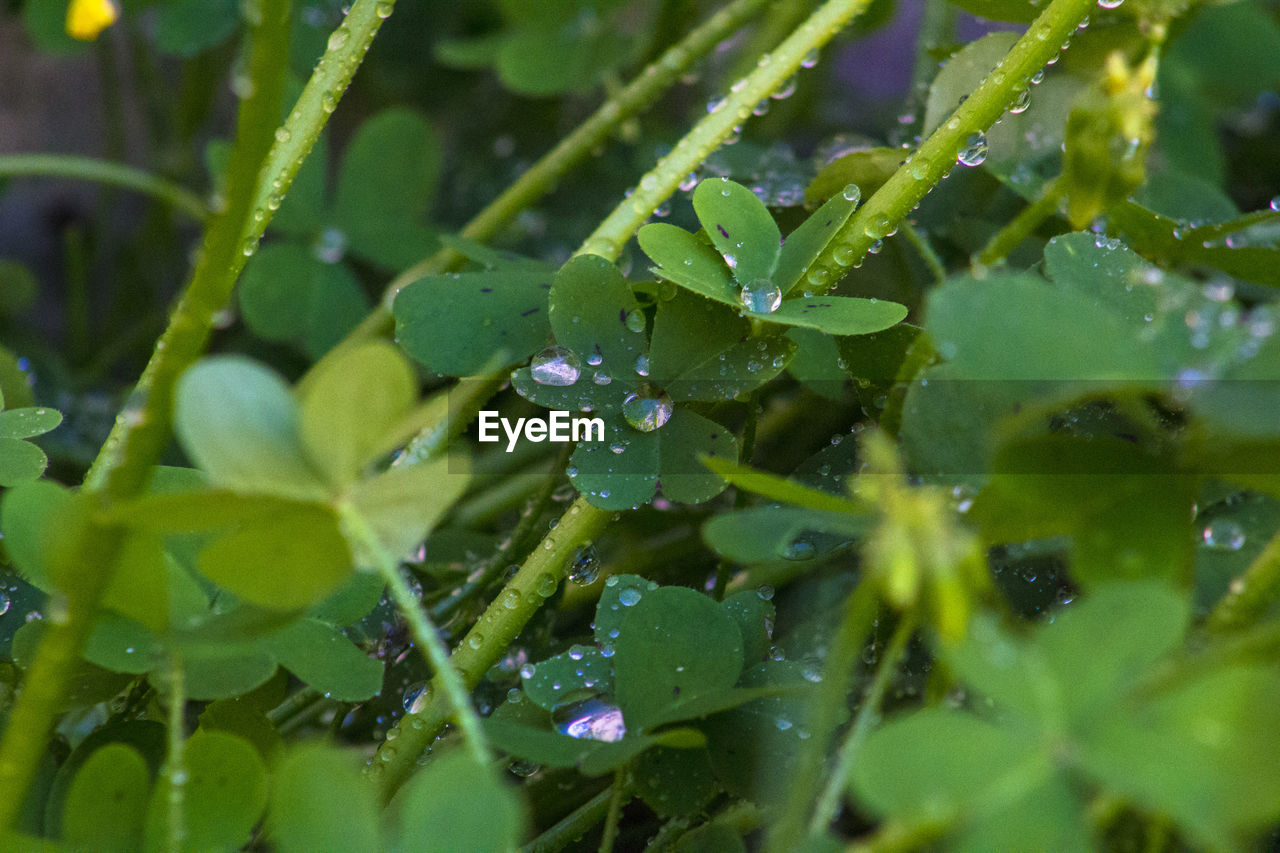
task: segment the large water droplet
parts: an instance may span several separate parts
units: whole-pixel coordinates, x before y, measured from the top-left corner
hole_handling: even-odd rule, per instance
[[[588,698],[561,703],[552,709],[551,716],[554,727],[562,734],[575,738],[611,742],[621,740],[627,732],[622,711],[604,696],[592,696]]]
[[[860,199],[861,193],[860,188],[856,183],[851,183],[846,185],[842,191],[842,197],[847,201],[857,203]]]
[[[988,150],[987,138],[983,132],[977,132],[970,135],[965,147],[958,153],[957,160],[961,165],[972,167],[980,165],[985,161]]]
[[[744,309],[750,312],[764,314],[772,313],[778,309],[782,300],[781,289],[768,278],[756,278],[744,285],[739,293],[739,300]]]
[[[1030,107],[1030,89],[1023,89],[1018,94],[1013,103],[1009,108],[1009,112],[1016,115],[1024,112]]]
[[[642,596],[642,592],[637,587],[629,587],[619,592],[619,600],[622,605],[630,607],[639,602]]]
[[[819,49],[815,47],[809,50],[801,59],[801,67],[806,68],[812,68],[818,63],[819,57]]]
[[[1122,5],[1123,0],[1097,0],[1098,6],[1104,9],[1109,9],[1107,10],[1115,9]]]
[[[639,333],[644,331],[646,327],[646,321],[644,313],[637,309],[629,311],[626,315],[624,323],[628,330],[634,333]]]
[[[333,31],[328,40],[328,50],[341,50],[348,42],[350,35],[350,29],[344,24]]]
[[[422,695],[426,688],[426,681],[419,681],[407,687],[403,695],[403,705],[406,712],[413,712],[416,700]]]
[[[628,423],[637,430],[644,432],[651,432],[660,428],[668,421],[673,411],[672,401],[666,392],[646,383],[636,390],[627,394],[623,401],[623,414]]]
[[[1202,530],[1202,540],[1206,547],[1221,550],[1237,551],[1245,544],[1246,536],[1240,525],[1236,522],[1229,519],[1215,519]]]
[[[538,384],[561,387],[572,386],[580,377],[580,362],[576,354],[567,348],[559,346],[550,346],[533,355],[530,365],[530,370],[533,380]]]
[[[578,548],[569,561],[567,575],[571,582],[581,585],[588,585],[595,582],[599,575],[600,565],[594,544],[587,544]]]

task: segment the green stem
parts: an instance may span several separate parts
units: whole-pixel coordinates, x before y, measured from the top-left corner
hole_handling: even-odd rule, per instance
[[[722,826],[740,836],[746,836],[764,824],[765,813],[753,803],[744,800],[731,803],[704,823],[703,826]],[[674,848],[676,842],[690,831],[688,818],[677,818],[670,821],[662,827],[645,848],[646,853],[664,853]]]
[[[1063,185],[1061,179],[1055,179],[1044,187],[1040,196],[1032,203],[1025,207],[993,236],[975,258],[975,264],[983,266],[990,266],[1002,260],[1028,237],[1049,217],[1055,213],[1064,194]]]
[[[1207,620],[1206,626],[1210,632],[1221,633],[1237,631],[1251,624],[1280,596],[1280,534],[1276,534],[1268,543],[1242,575],[1232,581],[1225,596],[1217,603]]]
[[[578,840],[589,830],[604,819],[614,796],[614,786],[610,785],[522,847],[521,853],[556,853]]]
[[[863,578],[846,601],[844,618],[829,650],[822,680],[812,703],[808,727],[810,735],[799,755],[781,814],[768,833],[765,849],[769,851],[792,850],[798,839],[803,838],[809,822],[809,813],[824,761],[828,754],[830,738],[847,708],[848,695],[860,658],[858,653],[872,627],[879,605],[879,595],[875,583]]]
[[[179,652],[171,651],[169,655],[167,694],[168,708],[167,749],[165,769],[165,779],[167,784],[168,828],[169,849],[175,851],[185,850],[186,840],[185,798],[187,775],[185,764],[185,683],[182,659]]]
[[[471,702],[468,687],[451,661],[449,653],[430,618],[405,579],[398,562],[386,549],[372,527],[354,505],[345,502],[338,509],[346,533],[357,551],[364,551],[372,556],[376,568],[387,584],[393,600],[409,626],[411,634],[434,671],[433,685],[443,693],[452,709],[452,716],[462,732],[473,757],[479,764],[486,765],[492,759],[480,720]]]
[[[855,719],[840,749],[836,763],[824,789],[809,825],[810,837],[821,834],[834,818],[850,771],[858,753],[879,716],[879,710],[886,691],[916,626],[916,619],[905,615],[899,622],[864,697]]]
[[[904,853],[915,850],[928,849],[931,843],[944,835],[956,819],[936,820],[922,819],[910,822],[890,822],[882,825],[871,837],[850,845],[846,848],[846,853]]]
[[[627,772],[625,767],[616,770],[614,780],[610,790],[610,795],[601,842],[599,846],[599,853],[612,853],[617,838],[622,807],[628,797],[628,788],[625,777]]]
[[[928,269],[935,283],[940,285],[945,282],[947,275],[943,262],[929,242],[927,237],[914,225],[904,220],[901,227],[902,233],[915,250]]]
[[[1017,41],[1006,56],[944,123],[940,124],[914,154],[866,202],[830,242],[809,270],[809,282],[816,287],[833,285],[852,266],[860,264],[870,246],[891,232],[957,163],[957,157],[973,133],[986,130],[1009,108],[1021,90],[1028,86],[1031,76],[1057,55],[1063,43],[1094,8],[1096,0],[1052,0],[1029,28]]]
[[[680,183],[749,118],[755,106],[779,89],[800,68],[807,55],[824,45],[852,19],[869,5],[870,0],[828,0],[785,40],[746,77],[734,84],[721,106],[700,120],[655,167],[642,177],[632,195],[617,206],[578,250],[579,254],[592,253],[612,260],[617,258],[623,245],[651,215],[653,211],[676,191]]]
[[[565,511],[558,524],[530,554],[516,574],[471,628],[450,659],[454,669],[469,690],[475,686],[565,578],[568,560],[580,546],[594,539],[612,515],[579,498]],[[367,772],[382,784],[384,796],[388,799],[413,771],[419,757],[434,740],[447,718],[447,707],[441,696],[444,686],[439,670],[415,709],[402,718],[382,746]],[[394,739],[395,749],[387,749]]]
[[[259,170],[278,111],[288,56],[289,0],[263,0],[263,23],[253,28],[249,66],[254,92],[242,105],[229,169],[227,209],[208,223],[203,249],[190,282],[136,389],[132,404],[122,413],[85,480],[83,492],[89,495],[89,525],[67,538],[67,565],[74,574],[51,602],[51,616],[20,695],[9,716],[0,748],[0,837],[11,828],[51,731],[70,677],[89,634],[102,597],[112,578],[123,539],[122,529],[99,521],[99,511],[114,501],[138,495],[169,441],[173,387],[178,375],[199,355],[208,339],[212,315],[225,301],[234,280],[234,260],[244,222],[248,221]]]
[[[89,181],[130,190],[159,200],[202,223],[209,215],[208,207],[198,195],[178,185],[142,170],[122,164],[72,155],[33,153],[0,156],[0,178],[21,177],[39,177]]]

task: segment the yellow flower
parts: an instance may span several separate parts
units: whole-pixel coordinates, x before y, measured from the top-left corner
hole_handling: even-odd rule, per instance
[[[73,38],[83,41],[94,41],[102,31],[113,24],[120,14],[115,0],[72,0],[68,8],[66,20],[66,31]]]

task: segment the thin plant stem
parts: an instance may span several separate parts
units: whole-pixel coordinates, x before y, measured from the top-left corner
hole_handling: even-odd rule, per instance
[[[546,830],[521,848],[522,853],[556,853],[578,840],[588,831],[604,819],[615,794],[614,786],[610,785]]]
[[[1280,533],[1272,538],[1244,572],[1230,583],[1227,592],[1210,613],[1205,627],[1211,632],[1222,633],[1236,631],[1248,626],[1262,614],[1280,595]]]
[[[569,559],[579,547],[595,538],[614,514],[596,508],[580,497],[563,514],[558,524],[531,553],[455,649],[450,660],[467,689],[473,688],[566,577]],[[447,701],[441,695],[444,685],[439,670],[411,712],[402,717],[394,729],[395,749],[388,750],[386,741],[366,770],[379,783],[387,800],[408,777],[416,766],[418,758],[433,741],[448,717]]]
[[[1063,186],[1060,179],[1055,179],[1045,186],[1040,196],[1033,202],[1025,207],[993,236],[984,247],[975,257],[975,264],[983,266],[990,266],[1002,260],[1029,236],[1047,219],[1055,213],[1063,196]]]
[[[731,803],[705,822],[704,826],[722,826],[743,837],[757,829],[764,823],[765,813],[752,802],[740,800]],[[676,818],[664,825],[645,848],[646,853],[663,853],[672,849],[679,839],[690,831],[688,818]]]
[[[208,341],[213,313],[223,305],[234,281],[234,260],[244,222],[248,220],[261,165],[279,109],[287,63],[290,10],[289,0],[263,0],[261,20],[252,30],[248,72],[254,91],[242,104],[229,168],[227,209],[209,221],[201,255],[189,284],[128,405],[116,423],[84,483],[90,523],[67,538],[68,583],[51,600],[51,618],[35,654],[24,688],[10,714],[0,745],[0,837],[12,827],[56,717],[71,674],[87,640],[102,597],[113,576],[123,540],[122,528],[100,520],[101,511],[113,502],[138,495],[169,441],[173,388],[179,374],[197,358]]]
[[[87,181],[125,189],[157,199],[198,222],[204,222],[210,213],[208,207],[200,196],[174,183],[140,169],[122,164],[85,157],[60,154],[28,153],[0,156],[0,178],[30,177]]]
[[[915,250],[928,269],[935,284],[941,284],[945,282],[947,275],[945,267],[937,253],[929,242],[926,236],[914,225],[904,220],[901,227],[902,233]]]
[[[874,243],[889,234],[957,163],[958,153],[967,146],[970,135],[987,130],[1012,104],[1020,91],[1028,86],[1031,77],[1057,55],[1066,40],[1095,7],[1095,0],[1052,0],[987,77],[863,205],[829,243],[807,272],[809,285],[818,289],[834,285],[850,267],[859,264]]]
[[[863,698],[862,703],[839,751],[836,763],[819,799],[809,826],[810,836],[818,835],[828,826],[835,816],[846,781],[858,753],[879,716],[884,696],[916,626],[916,620],[908,614],[900,620]]]
[[[629,792],[626,783],[626,768],[622,767],[616,770],[610,793],[601,842],[599,846],[599,853],[612,853],[617,838],[622,807],[628,797]]]
[[[830,739],[847,705],[847,699],[859,658],[858,652],[871,628],[879,606],[879,593],[875,583],[865,578],[859,582],[846,601],[844,617],[829,650],[822,680],[812,703],[808,725],[810,736],[801,751],[791,776],[788,795],[776,822],[772,826],[766,840],[765,850],[780,851],[792,849],[797,839],[802,838],[808,825],[813,793],[818,787],[823,763],[828,753]]]
[[[167,785],[167,804],[169,849],[175,851],[184,849],[186,845],[185,801],[187,772],[185,765],[185,676],[181,654],[177,651],[170,651],[166,690],[168,707],[167,746],[165,770],[165,778]]]
[[[487,765],[492,758],[478,714],[471,703],[468,687],[451,661],[449,652],[421,602],[408,585],[396,559],[388,552],[369,523],[352,504],[344,503],[338,508],[345,532],[357,549],[370,554],[381,577],[386,581],[393,601],[408,624],[411,634],[434,671],[433,685],[441,691],[451,707],[452,714],[474,759],[480,764]]]
[[[611,260],[616,259],[625,243],[652,214],[704,160],[752,116],[753,109],[783,86],[812,52],[822,47],[855,16],[865,10],[871,0],[828,0],[789,36],[745,78],[733,84],[724,101],[695,125],[640,181],[635,191],[616,207],[579,249],[578,254],[596,254]]]

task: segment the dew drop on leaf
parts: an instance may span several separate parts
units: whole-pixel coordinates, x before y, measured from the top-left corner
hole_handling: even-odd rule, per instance
[[[980,165],[985,161],[988,150],[987,138],[982,131],[971,134],[965,146],[957,155],[957,162],[965,166],[972,167]]]
[[[625,606],[632,606],[639,602],[642,596],[641,590],[634,587],[629,587],[619,592],[619,602]]]
[[[780,305],[782,300],[781,289],[768,278],[756,278],[744,285],[739,293],[739,301],[745,310],[753,313],[766,314],[776,311]]]
[[[564,387],[573,385],[580,377],[580,362],[576,354],[566,348],[559,346],[552,346],[543,349],[531,358],[530,371],[533,379],[537,384]]]
[[[426,688],[426,681],[419,681],[408,686],[403,695],[403,705],[406,712],[413,712],[415,701],[422,695]]]
[[[841,193],[843,199],[850,202],[857,203],[861,197],[861,191],[859,186],[853,182],[845,186]]]
[[[633,309],[626,314],[624,323],[628,330],[634,333],[639,333],[644,331],[646,327],[646,321],[643,312],[637,309]]]
[[[1240,525],[1236,522],[1229,519],[1215,519],[1203,528],[1202,535],[1202,540],[1205,546],[1214,549],[1221,550],[1238,551],[1245,544],[1246,536]]]
[[[668,394],[646,383],[638,389],[627,394],[623,401],[622,409],[624,417],[633,428],[642,432],[651,432],[663,427],[673,412],[673,404]]]
[[[600,565],[594,544],[584,544],[570,557],[567,574],[569,581],[581,585],[588,585],[595,582],[599,575]]]
[[[601,695],[591,697],[563,703],[554,707],[551,713],[552,723],[559,733],[575,738],[609,742],[621,740],[627,732],[621,709]]]

